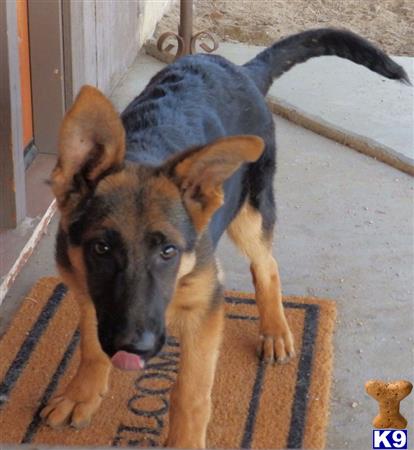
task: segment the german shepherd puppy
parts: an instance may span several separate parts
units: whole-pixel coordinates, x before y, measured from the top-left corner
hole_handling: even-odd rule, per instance
[[[171,394],[168,447],[205,448],[207,427],[211,411],[211,393],[223,326],[223,289],[219,279],[214,251],[224,230],[250,260],[260,318],[260,354],[266,362],[284,362],[294,355],[294,342],[283,310],[280,279],[276,260],[272,256],[272,238],[275,221],[275,204],[272,184],[275,171],[275,140],[273,119],[264,98],[272,82],[296,64],[317,56],[334,55],[351,60],[389,78],[409,82],[404,70],[379,49],[351,32],[321,28],[297,34],[276,43],[242,66],[235,65],[220,56],[199,55],[183,57],[155,75],[141,94],[133,100],[120,116],[106,97],[93,87],[84,86],[62,122],[59,140],[59,158],[51,179],[61,216],[56,246],[56,260],[61,275],[78,300],[81,311],[81,361],[77,374],[62,394],[54,398],[42,412],[44,420],[53,427],[68,423],[78,428],[87,425],[108,389],[108,379],[112,365],[129,370],[143,369],[147,360],[157,354],[164,344],[167,325],[175,330],[180,340],[181,354],[179,375]]]

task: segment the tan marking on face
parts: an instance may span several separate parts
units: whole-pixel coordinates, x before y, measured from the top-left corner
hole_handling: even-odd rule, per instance
[[[105,195],[116,196],[116,201],[113,200],[113,210],[98,226],[109,229],[116,229],[121,233],[126,241],[136,241],[136,237],[138,229],[139,217],[137,217],[137,211],[135,201],[135,194],[140,188],[140,182],[136,172],[130,167],[121,172],[109,176],[100,182],[96,191],[96,194],[105,198]]]
[[[166,202],[170,208],[182,208],[180,193],[176,185],[170,180],[163,176],[151,177],[148,183],[148,188],[146,192],[147,199],[146,204],[147,208],[145,212],[146,220],[149,231],[160,231],[171,238],[176,243],[182,246],[185,244],[185,238],[178,229],[174,227],[166,210]],[[186,214],[185,210],[183,208],[181,213]]]
[[[192,252],[185,252],[182,254],[179,269],[177,275],[177,281],[181,279],[183,277],[187,275],[193,270],[196,263],[196,256],[194,251]]]
[[[168,178],[163,175],[159,175],[151,178],[150,183],[151,181],[151,191],[156,195],[173,200],[179,200],[180,196],[179,190],[175,183],[174,183]]]
[[[114,210],[98,225],[102,228],[110,228],[118,230],[127,242],[136,243],[139,232],[145,230],[151,232],[161,232],[167,236],[175,243],[181,246],[185,246],[185,239],[177,228],[172,225],[165,207],[166,203],[173,207],[175,201],[181,206],[180,194],[176,185],[164,176],[151,176],[146,168],[129,167],[121,173],[108,176],[99,184],[96,194],[102,196],[109,195],[113,196],[116,194],[120,201],[115,201]],[[138,192],[141,196],[143,211],[138,211],[136,205]]]
[[[122,189],[128,192],[134,192],[139,186],[139,178],[135,170],[134,171],[132,167],[128,167],[118,172],[107,176],[101,180],[96,189],[96,195],[103,195],[114,192],[115,190]]]

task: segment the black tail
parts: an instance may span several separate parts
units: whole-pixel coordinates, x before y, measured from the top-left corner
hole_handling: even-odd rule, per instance
[[[382,51],[361,37],[349,31],[326,28],[311,30],[290,36],[276,43],[259,54],[255,58],[248,62],[244,66],[263,94],[267,93],[274,79],[279,77],[295,65],[306,61],[310,58],[327,55],[335,55],[339,57],[348,59],[388,78],[411,84],[405,70]]]

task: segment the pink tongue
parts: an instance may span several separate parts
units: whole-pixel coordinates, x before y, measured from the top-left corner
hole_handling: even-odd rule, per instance
[[[125,370],[138,370],[144,368],[144,361],[138,355],[124,351],[118,351],[112,358],[112,362],[114,366],[120,369]]]

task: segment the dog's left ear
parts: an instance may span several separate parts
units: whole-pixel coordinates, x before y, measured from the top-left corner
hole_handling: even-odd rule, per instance
[[[224,196],[222,185],[242,164],[256,161],[264,151],[264,142],[260,137],[247,135],[224,137],[205,147],[187,152],[168,164],[168,171],[179,188],[185,205],[192,218],[195,228],[200,232],[207,224],[214,212],[223,204]]]

